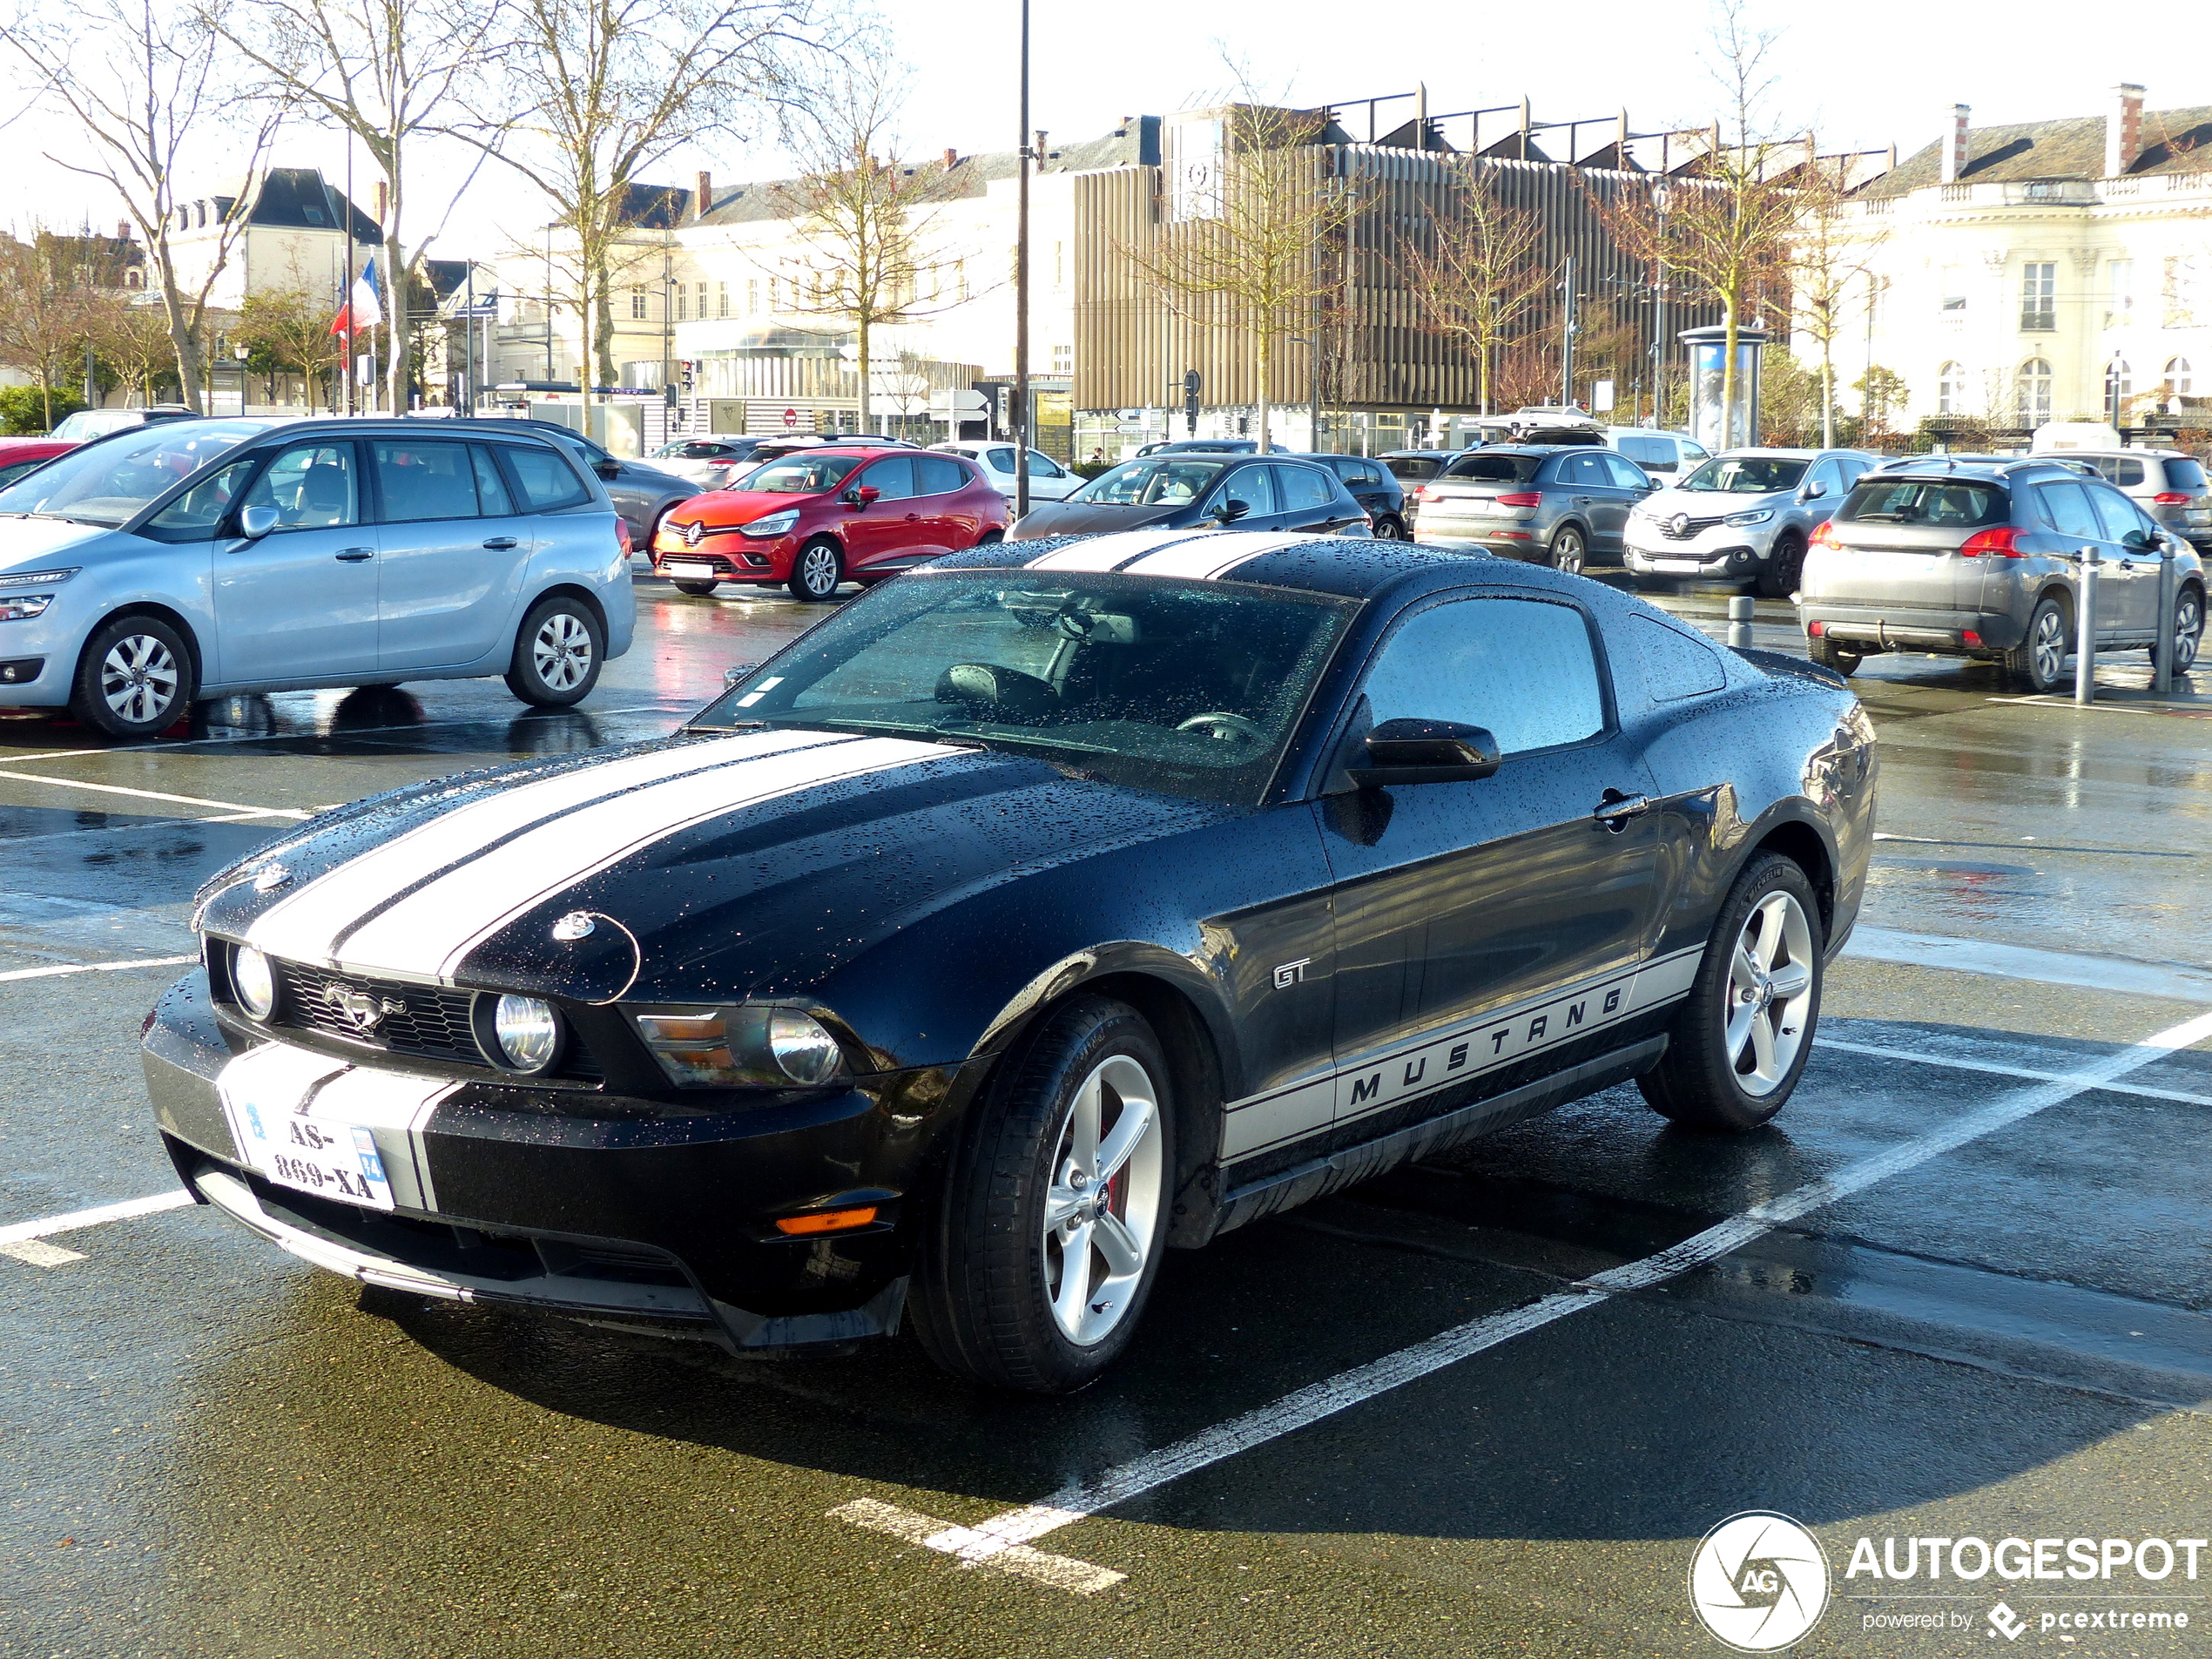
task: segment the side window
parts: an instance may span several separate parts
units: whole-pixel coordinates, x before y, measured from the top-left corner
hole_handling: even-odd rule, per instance
[[[2087,490],[2094,505],[2106,540],[2116,542],[2143,528],[2143,518],[2133,503],[2115,490],[2107,487],[2089,486]]]
[[[1574,488],[1611,488],[1611,479],[1596,453],[1584,451],[1569,455],[1561,472],[1561,481]]]
[[[1604,730],[1604,705],[1588,627],[1581,611],[1568,605],[1523,600],[1480,598],[1447,602],[1421,610],[1400,624],[1386,640],[1364,687],[1375,723],[1399,718],[1443,719],[1486,727],[1507,755],[1581,741]]]
[[[854,482],[855,487],[872,487],[879,492],[879,498],[887,501],[908,499],[921,492],[915,488],[913,457],[900,455],[880,460],[873,463]]]
[[[1647,616],[1631,617],[1629,631],[1642,666],[1648,694],[1653,702],[1667,702],[1721,690],[1726,685],[1726,675],[1716,650],[1707,642]]]
[[[179,496],[147,522],[138,533],[146,538],[166,543],[181,543],[212,539],[239,491],[243,489],[259,458],[250,458],[225,468]],[[16,469],[16,476],[44,462],[30,462]],[[0,486],[10,481],[9,469],[0,469]]]
[[[1618,455],[1606,454],[1599,457],[1612,475],[1615,487],[1642,490],[1649,481],[1634,462]]]
[[[965,488],[970,481],[970,475],[960,462],[948,457],[938,455],[919,455],[910,458],[917,476],[920,494],[928,496],[948,495]]]
[[[1222,482],[1207,501],[1208,510],[1225,501],[1238,501],[1245,503],[1248,517],[1271,515],[1278,510],[1274,489],[1269,475],[1272,469],[1264,466],[1247,466],[1231,472]]]
[[[2145,480],[2144,463],[2138,458],[2119,458],[2116,462],[2116,472],[2113,481],[2122,488],[2141,485]]]
[[[2088,501],[2084,485],[2069,482],[2054,482],[2036,486],[2046,520],[2062,535],[2089,539],[2101,539],[2102,532]]]
[[[986,458],[990,468],[998,472],[1010,474],[1015,470],[1015,455],[1011,447],[997,447],[986,451]]]
[[[1642,462],[1649,472],[1671,474],[1678,473],[1680,462],[1687,451],[1675,438],[1661,436],[1644,440],[1656,451],[1651,460]]]
[[[294,446],[281,452],[246,493],[241,507],[265,506],[276,509],[279,530],[353,525],[361,523],[358,482],[352,443],[323,443]]]
[[[1635,435],[1624,435],[1618,438],[1619,452],[1629,459],[1647,467],[1664,458],[1665,446],[1659,440]]]
[[[469,445],[469,448],[472,468],[475,479],[481,511],[485,516],[505,516],[515,511],[509,490],[489,451],[481,445]]]
[[[1028,471],[1030,476],[1057,480],[1066,475],[1064,470],[1049,456],[1033,450],[1026,457]]]
[[[1869,469],[1871,463],[1856,459],[1847,459],[1838,462],[1844,475],[1845,489],[1854,486],[1861,475]]]
[[[1844,485],[1843,470],[1841,462],[1832,458],[1817,462],[1807,481],[1809,486],[1815,483],[1824,486],[1819,498],[1832,502],[1842,493]]]
[[[506,462],[515,480],[524,511],[543,511],[580,504],[590,499],[590,494],[567,462],[549,448],[520,444],[502,446]]]
[[[412,439],[374,442],[370,448],[384,523],[396,523],[476,517],[480,512],[474,467],[467,444],[453,442],[427,442]]]
[[[1307,513],[1325,511],[1334,502],[1338,492],[1318,469],[1296,466],[1277,466],[1267,469],[1272,473],[1280,503],[1278,510],[1288,513]]]

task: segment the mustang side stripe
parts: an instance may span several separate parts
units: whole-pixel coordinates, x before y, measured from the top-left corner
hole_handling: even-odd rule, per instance
[[[1197,579],[1219,579],[1248,560],[1289,548],[1310,544],[1327,537],[1313,531],[1229,533],[1196,538],[1186,544],[1163,549],[1123,567],[1129,574]]]
[[[1134,530],[1096,536],[1074,546],[1043,554],[1023,567],[1030,570],[1107,571],[1156,550],[1217,531],[1186,529],[1173,530]]]

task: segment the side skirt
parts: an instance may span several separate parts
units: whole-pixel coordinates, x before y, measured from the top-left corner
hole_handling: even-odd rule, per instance
[[[1460,1109],[1240,1185],[1231,1185],[1224,1196],[1216,1236],[1380,1174],[1395,1166],[1523,1121],[1648,1071],[1663,1055],[1669,1039],[1662,1034],[1594,1057],[1578,1065]]]

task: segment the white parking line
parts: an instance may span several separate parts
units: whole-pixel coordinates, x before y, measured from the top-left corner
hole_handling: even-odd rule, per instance
[[[83,964],[65,964],[0,972],[0,982],[18,981],[93,972],[111,972],[192,964],[199,960],[195,954],[160,958]]]
[[[26,1222],[0,1225],[0,1254],[35,1265],[51,1267],[83,1258],[81,1254],[39,1242],[58,1234],[191,1205],[196,1202],[191,1194],[180,1188],[157,1194]]]
[[[1602,1305],[1615,1295],[1648,1290],[1726,1256],[1773,1230],[2212,1036],[2211,1012],[2140,1042],[2054,1082],[2019,1092],[1740,1213],[1650,1257],[1597,1274],[1567,1291],[1447,1331],[1433,1338],[1300,1390],[1271,1403],[980,1524],[952,1553],[963,1562],[974,1563],[1076,1522],[1573,1314]]]
[[[84,791],[215,808],[243,817],[279,817],[299,819],[313,815],[310,810],[253,807],[241,804],[62,778],[0,770],[0,779],[32,782]]]
[[[2083,954],[2013,946],[1959,938],[1863,927],[1854,929],[1843,951],[1846,956],[1973,973],[1995,977],[2158,996],[2177,1001],[2212,1003],[2212,974],[2184,967],[2130,961]]]
[[[981,1567],[1015,1574],[1076,1594],[1089,1595],[1123,1581],[1127,1575],[1070,1558],[1050,1554],[1020,1545],[995,1547],[972,1560],[961,1554],[968,1542],[981,1541],[979,1534],[930,1516],[864,1497],[828,1512],[836,1518],[959,1558],[963,1567]]]
[[[2005,1076],[2024,1082],[2067,1082],[2067,1075],[1963,1057],[1855,1042],[1817,1035],[1814,1040],[1817,1047],[1869,1056]],[[2115,1082],[2097,1085],[2099,1091],[2192,1105],[2212,1106],[2212,1096]]]

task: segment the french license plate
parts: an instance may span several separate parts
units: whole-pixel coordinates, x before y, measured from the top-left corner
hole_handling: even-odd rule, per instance
[[[672,578],[685,579],[713,579],[719,574],[713,567],[704,563],[671,561],[664,561],[663,569],[664,574]]]
[[[373,1136],[368,1129],[285,1111],[243,1100],[231,1103],[234,1138],[252,1165],[271,1181],[294,1189],[379,1210],[394,1208],[393,1194]]]
[[[1701,562],[1693,559],[1670,558],[1653,556],[1648,560],[1655,570],[1668,573],[1695,574],[1703,570]]]

